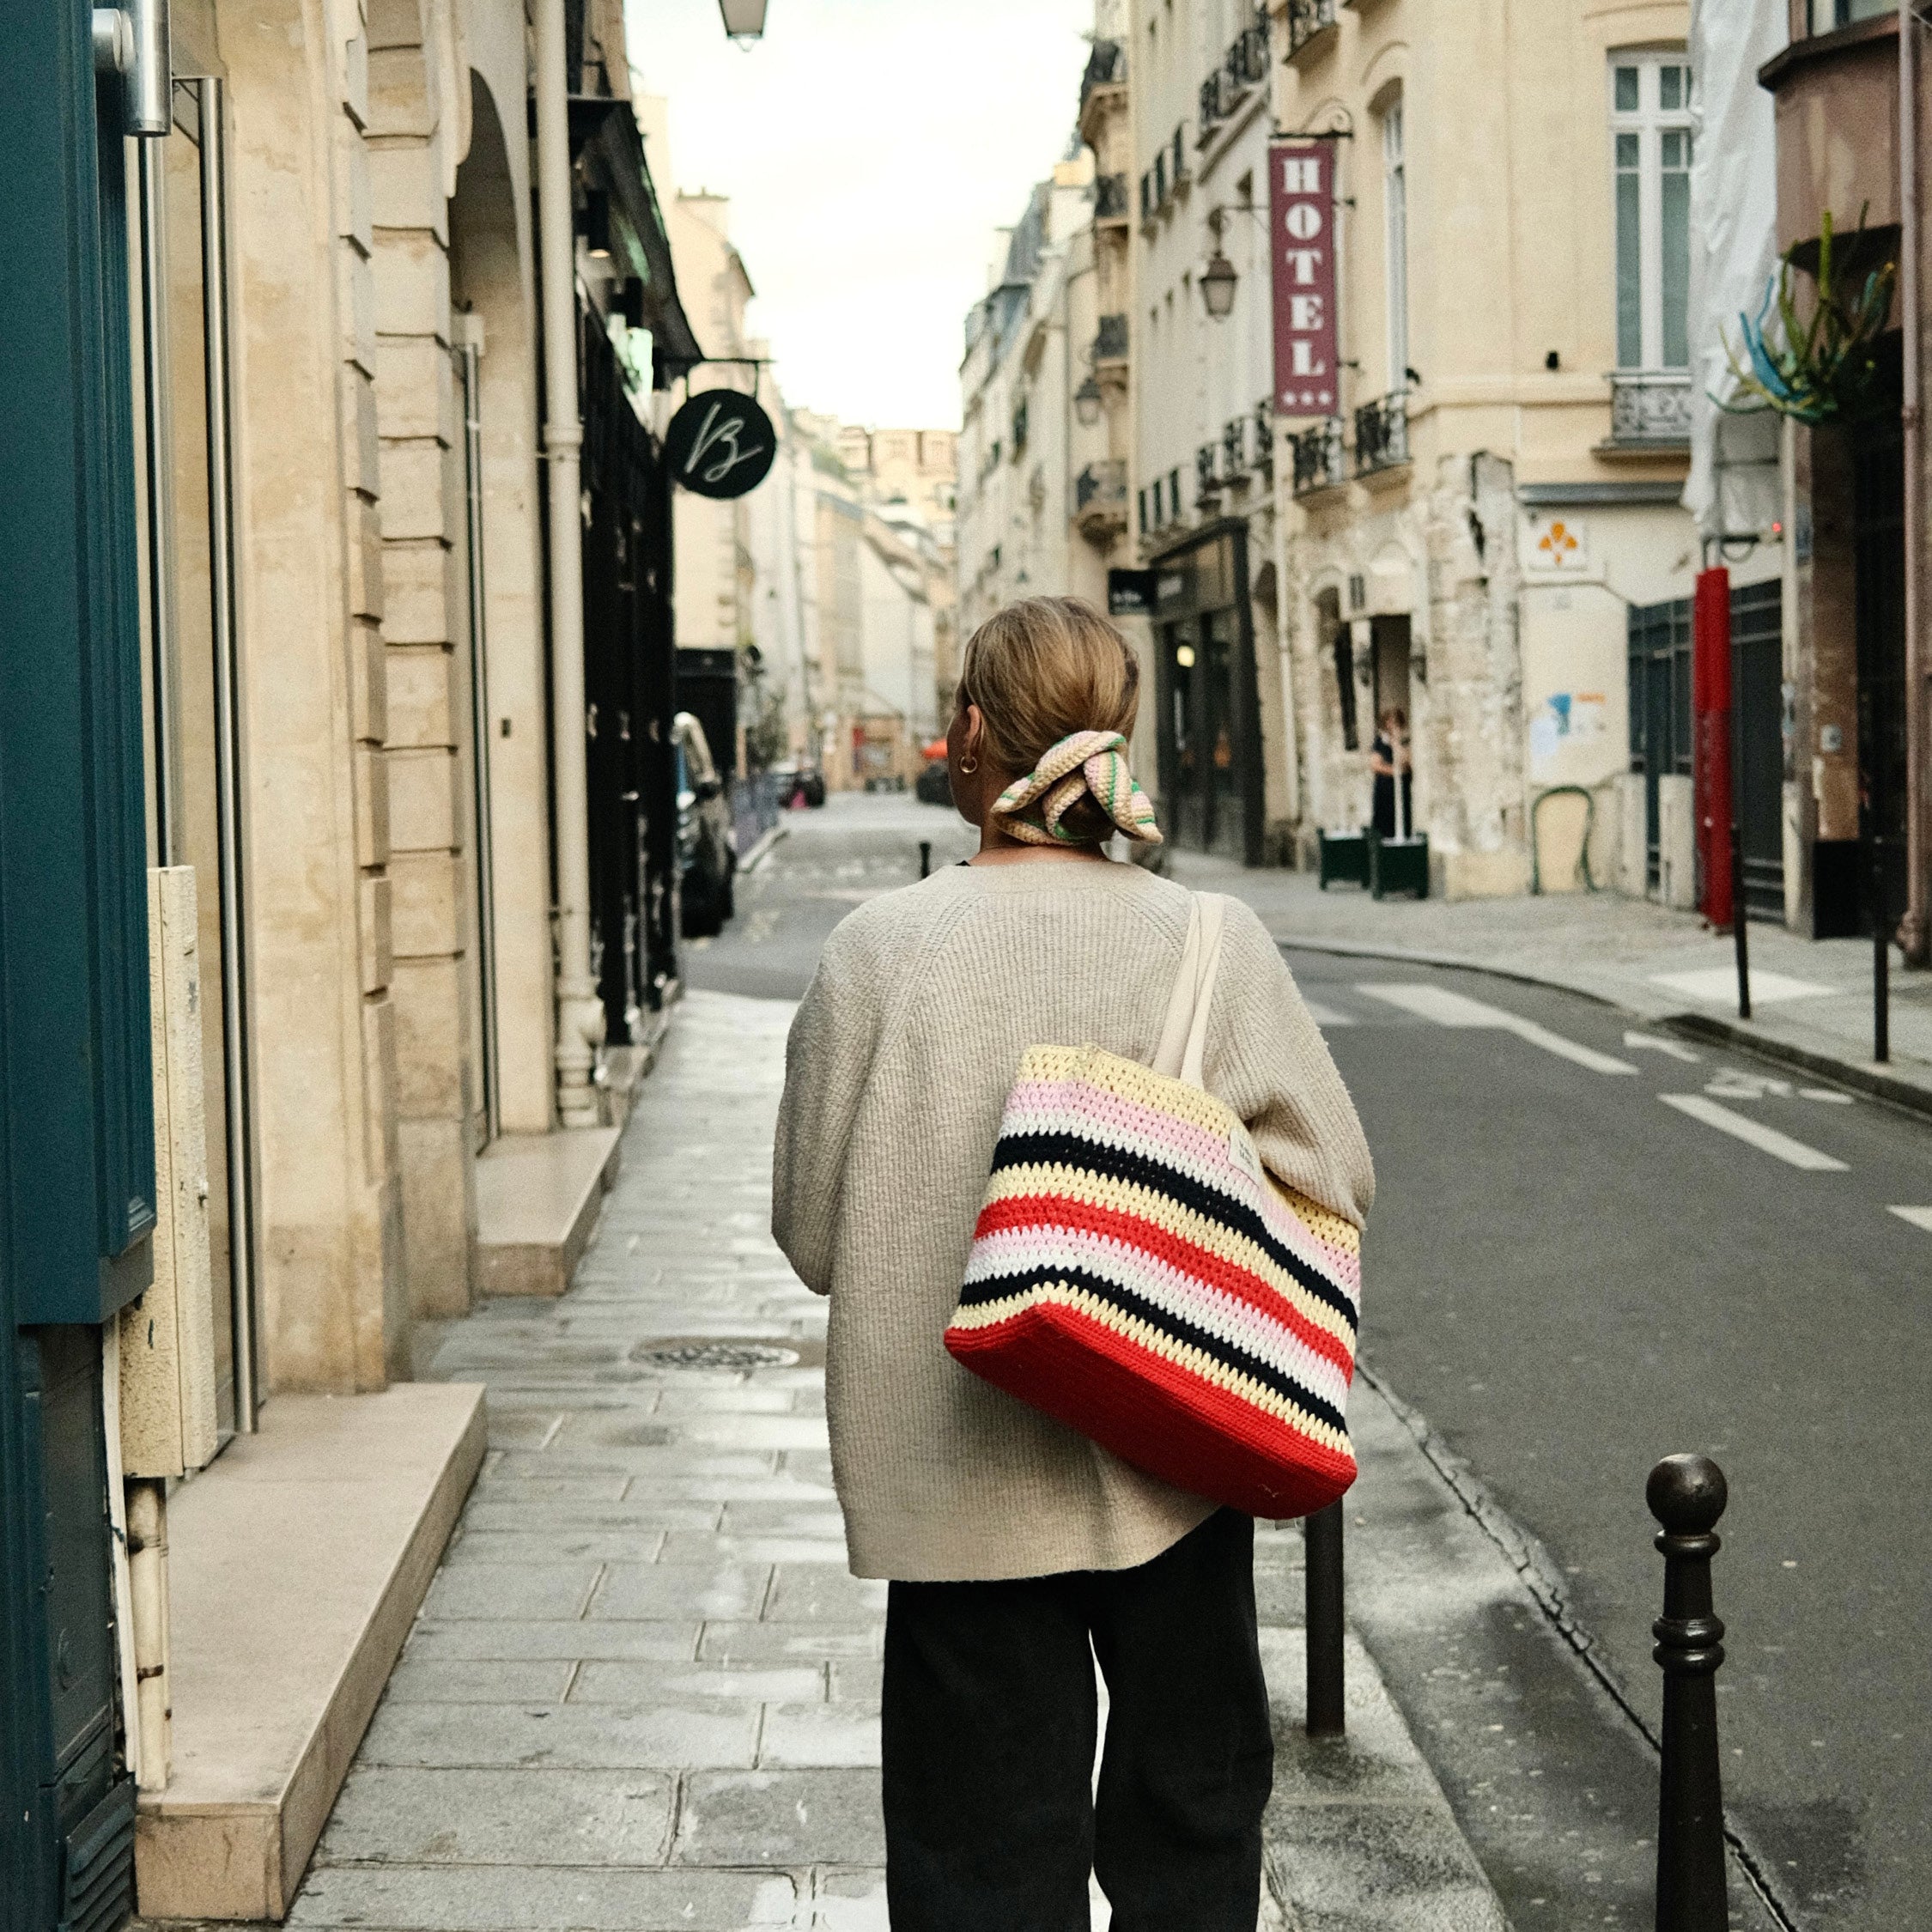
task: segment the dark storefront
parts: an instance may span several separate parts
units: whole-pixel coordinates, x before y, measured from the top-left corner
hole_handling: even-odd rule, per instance
[[[607,270],[580,306],[585,681],[592,957],[611,1044],[637,1043],[677,973],[677,789],[671,727],[676,707],[671,486],[662,445],[641,418],[639,397],[665,387],[702,357],[671,275],[669,244],[634,117],[626,104],[599,97],[573,97],[569,120],[586,222],[594,219]],[[653,351],[648,371],[622,355],[617,343],[647,329]]]
[[[1245,522],[1224,520],[1153,560],[1158,768],[1164,828],[1176,845],[1260,866],[1264,860],[1263,769]]]

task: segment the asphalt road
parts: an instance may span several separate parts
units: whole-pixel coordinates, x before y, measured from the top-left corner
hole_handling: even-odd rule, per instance
[[[1654,1720],[1659,1676],[1649,1657],[1662,1572],[1642,1495],[1646,1471],[1664,1452],[1698,1448],[1719,1458],[1732,1485],[1716,1589],[1730,1633],[1720,1688],[1728,1808],[1798,1924],[1842,1932],[1893,1932],[1932,1922],[1931,1613],[1923,1553],[1932,1543],[1932,1455],[1926,1442],[1925,1346],[1932,1336],[1932,1128],[1742,1056],[1686,1046],[1579,997],[1480,976],[1291,951],[1290,959],[1356,1098],[1376,1157],[1381,1189],[1366,1249],[1365,1360],[1546,1551],[1599,1656]],[[721,939],[685,955],[692,984],[787,999],[803,992],[826,933],[856,902],[918,877],[917,840],[933,840],[935,864],[965,855],[972,837],[950,814],[897,799],[835,799],[823,812],[793,815],[791,834],[739,888],[739,918]],[[1393,1682],[1427,1673],[1428,1658],[1382,1658]]]

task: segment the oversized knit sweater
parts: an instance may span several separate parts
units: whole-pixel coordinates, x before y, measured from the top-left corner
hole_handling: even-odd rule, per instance
[[[791,1030],[775,1162],[773,1232],[805,1285],[830,1297],[826,1394],[834,1471],[855,1575],[915,1581],[1006,1578],[1133,1566],[1151,1559],[1211,1514],[1214,1505],[1145,1474],[957,1364],[945,1349],[1009,1087],[1029,1045],[1091,1043],[1151,1062],[1187,939],[1190,894],[1133,865],[1058,860],[951,868],[866,904],[835,930]],[[1243,1119],[1267,1168],[1283,1182],[1360,1226],[1374,1194],[1370,1160],[1352,1104],[1277,947],[1249,908],[1230,904],[1206,1042],[1204,1084]]]

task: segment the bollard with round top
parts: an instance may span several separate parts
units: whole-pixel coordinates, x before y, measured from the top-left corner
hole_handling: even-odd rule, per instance
[[[1664,1614],[1654,1624],[1655,1658],[1664,1673],[1662,1740],[1656,1915],[1656,1932],[1727,1932],[1728,1921],[1715,1674],[1723,1661],[1724,1624],[1713,1613],[1710,1564],[1722,1542],[1714,1531],[1728,1500],[1726,1480],[1720,1467],[1707,1456],[1686,1454],[1668,1456],[1651,1471],[1646,1487],[1647,1505],[1662,1527],[1655,1540],[1666,1564]]]
[[[920,877],[922,881],[930,876],[933,846],[933,841],[921,839],[918,843],[920,856]]]

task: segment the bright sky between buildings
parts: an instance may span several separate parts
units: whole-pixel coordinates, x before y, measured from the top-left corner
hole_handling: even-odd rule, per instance
[[[1092,0],[771,0],[765,39],[743,52],[725,39],[716,0],[627,0],[629,51],[641,90],[668,96],[677,183],[732,197],[732,232],[758,293],[750,325],[770,340],[788,399],[854,422],[945,427],[957,423],[964,312],[985,291],[995,230],[1019,218],[1030,188],[1065,151],[1072,131]]]

